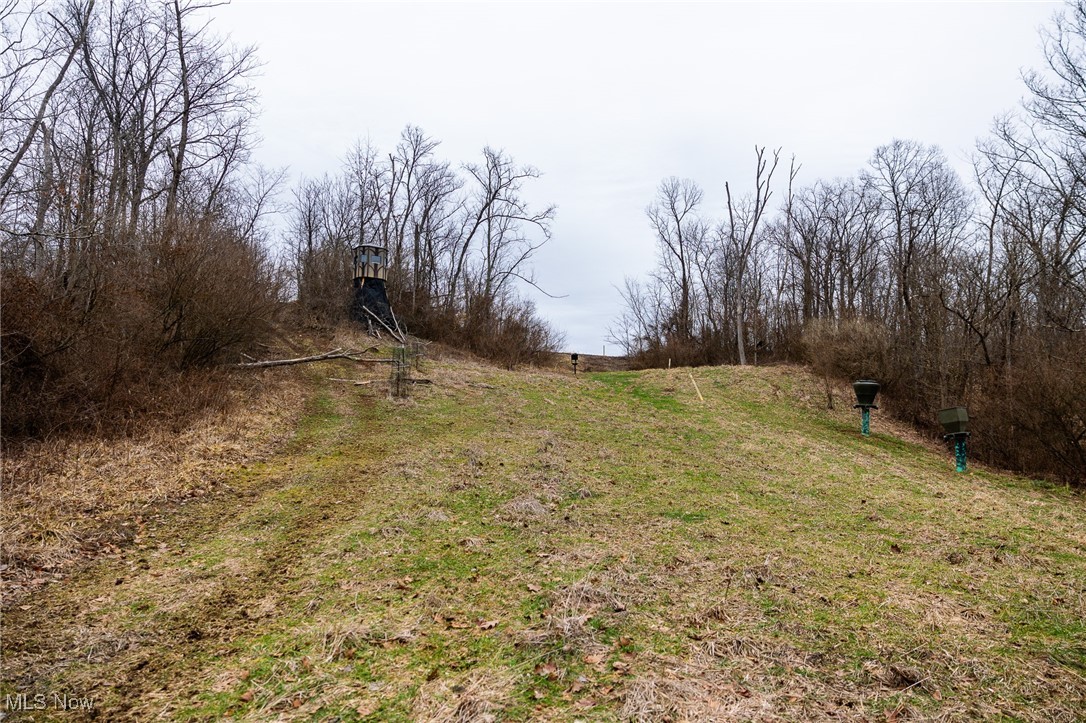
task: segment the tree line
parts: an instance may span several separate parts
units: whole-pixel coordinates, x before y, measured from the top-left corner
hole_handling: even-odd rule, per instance
[[[626,279],[622,293],[625,306],[610,335],[643,365],[744,363],[768,359],[809,361],[826,374],[847,377],[872,376],[882,381],[893,411],[911,421],[930,426],[936,409],[965,404],[974,418],[974,448],[987,460],[1017,469],[1081,482],[1086,479],[1086,1],[1076,0],[1041,34],[1047,67],[1023,75],[1028,95],[1020,108],[997,119],[974,153],[970,183],[961,179],[938,147],[899,139],[875,149],[865,169],[851,177],[799,185],[801,170],[794,158],[785,166],[778,152],[756,147],[752,186],[738,197],[727,184],[719,218],[707,214],[703,190],[690,179],[664,179],[646,213],[656,238],[659,262],[647,280]]]
[[[555,206],[533,209],[523,195],[524,186],[540,175],[536,168],[518,163],[504,150],[485,147],[480,160],[455,166],[438,156],[439,142],[409,124],[392,151],[384,154],[371,143],[358,143],[345,155],[340,173],[302,181],[293,189],[287,236],[290,275],[301,310],[311,318],[326,321],[344,317],[351,291],[351,250],[355,245],[374,243],[388,248],[388,293],[394,311],[412,332],[435,340],[449,342],[511,365],[529,361],[555,348],[561,338],[535,314],[533,304],[518,292],[523,283],[538,288],[530,263],[535,252],[550,239]]]
[[[279,233],[268,220],[284,190],[285,174],[255,164],[257,94],[253,83],[260,64],[253,47],[239,47],[215,32],[207,14],[215,6],[191,0],[0,0],[0,292],[3,300],[0,354],[4,436],[41,436],[58,429],[115,429],[175,405],[192,406],[220,397],[213,385],[196,388],[182,382],[265,349],[261,346],[284,321],[332,324],[345,317],[351,291],[351,245],[363,241],[386,244],[392,253],[390,288],[410,330],[456,342],[459,330],[475,349],[513,363],[555,343],[554,334],[516,294],[515,283],[533,281],[527,260],[548,237],[554,208],[531,211],[519,193],[539,173],[501,151],[486,148],[480,161],[455,168],[435,157],[436,142],[411,126],[388,157],[368,146],[352,149],[340,176],[304,181],[294,190],[288,231]]]

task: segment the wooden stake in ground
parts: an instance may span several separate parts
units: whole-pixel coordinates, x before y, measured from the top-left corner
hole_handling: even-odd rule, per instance
[[[705,400],[698,386],[696,381],[693,377],[691,372],[688,372],[688,375],[695,389],[700,400],[704,402]]]

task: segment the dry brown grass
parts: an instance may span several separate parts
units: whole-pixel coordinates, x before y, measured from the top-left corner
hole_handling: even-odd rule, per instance
[[[506,700],[512,692],[514,682],[509,672],[502,670],[477,670],[458,677],[445,677],[427,682],[422,685],[414,702],[411,713],[412,719],[421,723],[492,723],[499,720]]]
[[[549,514],[549,509],[540,500],[533,496],[522,496],[508,502],[501,509],[500,514],[503,519],[521,522],[543,517]]]
[[[622,719],[642,723],[669,721],[676,723],[693,723],[701,721],[774,720],[772,701],[733,683],[730,678],[711,668],[698,668],[687,663],[673,662],[662,666],[658,672],[638,676],[628,683],[620,715]]]
[[[129,541],[139,541],[146,525],[160,505],[223,492],[225,474],[261,459],[279,447],[298,416],[306,386],[296,373],[280,371],[242,378],[220,409],[207,412],[179,432],[150,424],[143,433],[120,439],[62,439],[26,443],[6,450],[3,459],[3,536],[0,548],[3,563],[0,596],[5,605],[47,583],[63,579],[69,570],[80,562],[104,554],[114,554]]]

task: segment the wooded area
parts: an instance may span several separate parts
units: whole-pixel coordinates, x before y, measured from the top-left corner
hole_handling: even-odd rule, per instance
[[[1080,0],[1042,38],[1049,67],[1024,75],[1028,96],[1022,107],[997,120],[974,154],[972,185],[960,179],[939,147],[899,139],[875,149],[866,168],[853,177],[796,185],[802,172],[795,158],[784,180],[780,152],[756,148],[753,189],[739,198],[727,184],[723,218],[706,216],[704,193],[693,181],[671,178],[662,181],[646,215],[656,234],[659,264],[649,279],[625,281],[625,311],[610,332],[641,365],[747,363],[748,358],[809,361],[826,374],[880,379],[898,414],[930,428],[937,408],[966,404],[975,420],[974,448],[994,463],[1078,481],[1086,480],[1086,2]],[[781,210],[767,213],[772,200]]]
[[[202,6],[188,0],[40,2],[4,0],[0,6],[4,42],[0,83],[0,214],[3,310],[2,353],[3,433],[35,436],[66,428],[116,428],[168,404],[192,405],[208,398],[179,383],[241,360],[289,311],[291,323],[328,326],[345,319],[351,294],[351,247],[370,242],[389,249],[388,291],[399,318],[414,334],[460,346],[513,366],[555,349],[561,340],[517,289],[536,284],[529,262],[551,235],[555,208],[530,208],[524,192],[540,171],[488,146],[477,160],[457,165],[438,156],[439,142],[409,124],[391,152],[363,142],[347,151],[340,173],[300,180],[288,195],[284,173],[253,164],[256,56],[212,31]],[[693,181],[667,178],[647,211],[659,247],[659,263],[650,281],[626,280],[624,313],[611,333],[642,365],[740,363],[806,359],[828,374],[876,376],[903,417],[929,425],[937,407],[966,403],[976,419],[974,448],[993,463],[1082,481],[1086,464],[1086,4],[1078,0],[1042,35],[1048,66],[1023,76],[1028,96],[1022,107],[997,120],[976,149],[971,182],[962,181],[940,148],[900,139],[875,149],[866,168],[851,178],[802,183],[801,164],[765,147],[756,148],[752,185],[726,183],[719,219],[707,215],[704,193]],[[289,223],[277,234],[268,219],[276,197],[289,195]]]
[[[506,152],[484,149],[482,162],[457,169],[433,155],[438,143],[411,126],[388,159],[369,146],[353,149],[342,177],[302,181],[295,191],[285,253],[272,253],[281,241],[268,219],[286,176],[253,163],[257,98],[253,82],[260,65],[253,48],[236,47],[207,23],[207,5],[196,2],[0,0],[3,45],[0,78],[0,206],[3,313],[2,350],[3,433],[36,436],[67,428],[122,431],[130,420],[215,399],[214,385],[198,390],[191,385],[268,337],[274,324],[331,325],[346,319],[351,293],[351,247],[365,241],[389,246],[392,302],[411,331],[472,349],[512,365],[553,348],[557,337],[512,288],[514,279],[533,283],[526,261],[548,237],[554,208],[530,211],[518,191],[539,172],[515,163]]]
[[[41,435],[57,428],[115,426],[169,402],[185,405],[199,397],[179,388],[179,370],[206,368],[263,337],[283,295],[264,222],[279,177],[251,164],[255,93],[250,81],[259,65],[251,48],[236,48],[198,20],[199,5],[188,2],[10,2],[0,7],[4,41],[0,102],[0,147],[17,150],[3,156],[0,183],[0,226],[3,230],[3,425],[5,434]]]
[[[507,152],[485,147],[480,161],[456,167],[436,155],[440,143],[415,126],[407,126],[392,152],[384,154],[371,144],[358,144],[347,153],[341,174],[301,180],[292,194],[288,235],[290,278],[303,314],[326,323],[344,318],[351,292],[351,248],[369,242],[389,249],[388,289],[390,302],[398,317],[414,334],[468,349],[509,365],[536,360],[556,349],[561,337],[536,316],[533,305],[518,293],[517,282],[537,286],[529,262],[535,252],[550,239],[555,207],[532,210],[522,194],[523,186],[540,175],[534,167],[518,164]]]

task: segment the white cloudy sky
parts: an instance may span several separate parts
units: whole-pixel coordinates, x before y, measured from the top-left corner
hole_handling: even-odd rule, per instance
[[[257,160],[272,167],[289,167],[292,179],[336,171],[348,146],[363,137],[390,151],[405,124],[415,124],[442,142],[441,155],[454,163],[474,161],[484,145],[499,147],[545,173],[525,194],[535,205],[558,204],[553,240],[537,254],[536,275],[548,292],[566,296],[555,301],[535,294],[540,312],[567,335],[567,349],[600,354],[609,322],[621,311],[618,287],[624,276],[642,276],[653,266],[654,240],[643,213],[661,179],[672,175],[694,179],[706,190],[704,213],[720,218],[725,180],[738,189],[751,184],[754,144],[779,147],[802,163],[800,183],[851,174],[864,166],[875,147],[897,137],[941,145],[963,175],[968,173],[968,153],[996,115],[1012,108],[1024,94],[1020,71],[1041,65],[1039,30],[1062,5],[1058,2],[949,2],[447,3],[287,2],[238,0],[215,10],[215,27],[241,44],[255,44],[265,65],[260,79],[262,144]]]

